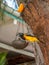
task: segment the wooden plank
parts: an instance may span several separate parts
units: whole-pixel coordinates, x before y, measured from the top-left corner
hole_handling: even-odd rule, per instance
[[[35,57],[34,53],[29,52],[21,49],[15,49],[14,47],[7,45],[3,43],[0,43],[0,48],[7,49],[5,50],[11,51],[22,54],[32,57]]]

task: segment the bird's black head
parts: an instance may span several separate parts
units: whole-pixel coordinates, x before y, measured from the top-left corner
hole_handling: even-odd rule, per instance
[[[19,35],[22,39],[26,39],[24,37],[24,33],[19,33]]]
[[[19,36],[23,36],[24,34],[23,33],[19,33]]]

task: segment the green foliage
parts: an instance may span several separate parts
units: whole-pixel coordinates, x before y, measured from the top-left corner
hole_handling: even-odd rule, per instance
[[[7,53],[3,52],[4,53],[0,53],[0,65],[5,65],[6,61],[6,59]]]

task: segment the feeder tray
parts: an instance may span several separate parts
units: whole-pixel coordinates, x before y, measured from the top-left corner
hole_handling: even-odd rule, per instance
[[[16,38],[12,43],[13,47],[17,48],[18,49],[22,49],[26,47],[27,47],[28,43],[24,40],[19,37],[19,33],[18,35],[17,33]]]

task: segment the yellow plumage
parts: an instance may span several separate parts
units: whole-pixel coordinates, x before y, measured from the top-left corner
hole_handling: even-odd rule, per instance
[[[39,42],[39,41],[36,37],[24,35],[24,37],[27,41],[32,42]]]

